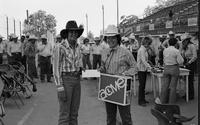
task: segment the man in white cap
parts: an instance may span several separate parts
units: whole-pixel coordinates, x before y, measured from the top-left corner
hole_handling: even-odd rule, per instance
[[[22,55],[21,51],[22,53],[21,43],[22,42],[18,41],[18,37],[14,34],[11,34],[12,40],[8,45],[8,55],[10,56],[11,60],[9,61],[10,63],[13,62],[21,62],[21,58],[22,57],[21,53]]]
[[[47,77],[47,82],[51,82],[51,60],[52,52],[52,48],[51,44],[47,41],[47,39],[46,35],[42,35],[41,38],[42,41],[41,44],[38,45],[38,49],[39,51],[38,56],[40,71],[40,78],[41,82],[45,82],[45,73]]]
[[[173,31],[169,31],[168,35],[168,39],[167,39],[163,42],[161,46],[165,49],[166,48],[169,46],[169,42],[168,44],[169,39],[175,38],[175,33]]]
[[[93,61],[93,69],[97,69],[97,67],[98,69],[97,64],[100,68],[101,64],[101,54],[103,50],[103,48],[100,44],[101,39],[99,37],[95,37],[94,39],[95,43],[92,47]]]

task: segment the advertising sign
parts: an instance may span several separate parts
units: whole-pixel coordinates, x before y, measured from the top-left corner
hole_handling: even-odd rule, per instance
[[[172,28],[173,26],[173,25],[172,21],[167,21],[166,24],[166,28]]]
[[[137,30],[139,33],[140,29],[140,25],[139,24],[136,28],[136,32]]]
[[[154,30],[154,24],[149,24],[149,30]]]
[[[197,26],[197,18],[196,17],[194,18],[188,18],[188,26]]]
[[[130,104],[131,88],[131,77],[121,76],[105,74],[101,74],[99,83],[98,98],[100,100],[116,104],[123,105],[128,105]]]

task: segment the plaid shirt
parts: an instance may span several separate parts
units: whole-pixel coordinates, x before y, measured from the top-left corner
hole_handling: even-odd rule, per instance
[[[136,62],[134,58],[130,52],[130,51],[127,50],[119,46],[115,47],[117,48],[111,49],[110,48],[105,50],[102,55],[102,64],[101,68],[104,69],[105,69],[105,73],[119,75],[123,73],[126,75],[132,75],[136,74],[137,71]]]
[[[69,45],[67,40],[63,41],[65,42],[62,42],[59,48],[60,49],[59,52],[59,71],[62,72],[70,72],[79,71],[82,66],[82,61],[80,47],[78,44],[76,44],[75,51],[69,46],[71,45]]]

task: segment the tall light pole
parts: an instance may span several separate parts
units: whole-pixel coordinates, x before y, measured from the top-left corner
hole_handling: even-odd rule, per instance
[[[102,31],[104,35],[104,5],[102,5],[102,10],[103,22],[103,31]]]
[[[119,5],[118,0],[117,1],[117,28],[119,25]]]
[[[88,34],[88,15],[86,13],[86,23],[87,31],[86,29],[87,32],[87,36]]]
[[[15,22],[15,18],[14,20],[14,33],[16,36],[16,31]]]

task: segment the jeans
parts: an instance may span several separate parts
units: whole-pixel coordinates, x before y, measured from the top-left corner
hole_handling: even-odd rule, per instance
[[[179,76],[180,71],[179,70],[179,66],[177,65],[166,65],[168,66],[164,66],[164,75],[163,73],[164,80],[164,84],[162,84],[161,91],[161,102],[165,104],[166,103],[172,104],[176,102],[176,92],[177,84]]]
[[[79,107],[80,105],[81,89],[80,80],[80,76],[78,77],[63,75],[61,75],[64,87],[65,96],[64,98],[59,96],[59,94],[58,93],[59,107],[59,116],[58,125],[78,125],[78,119],[77,121]]]
[[[89,69],[93,69],[92,68],[90,60],[90,54],[83,54],[83,59],[82,57],[83,64],[83,68],[87,69],[86,68],[86,64],[87,65]]]
[[[97,69],[97,64],[100,68],[101,64],[101,55],[93,54],[93,69]]]
[[[43,81],[45,78],[45,73],[47,76],[47,81],[50,81],[51,79],[51,56],[43,57],[45,56],[39,56],[39,64],[41,69],[40,72],[40,79]]]
[[[107,125],[116,125],[116,117],[117,113],[117,109],[118,107],[119,111],[122,121],[122,125],[132,125],[132,122],[130,110],[130,105],[124,106],[122,106],[115,104],[107,102],[105,102],[106,107],[107,119]]]
[[[188,86],[189,90],[188,88],[189,92],[189,99],[193,99],[194,97],[194,79],[195,67],[196,63],[194,62],[190,64],[186,66],[187,67],[185,68],[190,70],[188,80]]]
[[[146,102],[145,99],[145,89],[146,83],[147,71],[138,71],[139,86],[138,102],[138,104],[142,104]]]

